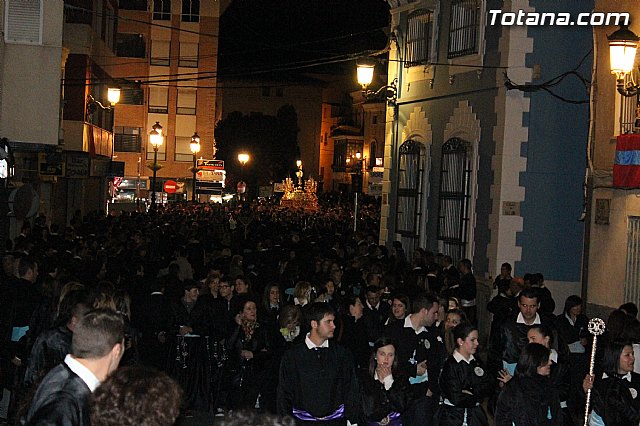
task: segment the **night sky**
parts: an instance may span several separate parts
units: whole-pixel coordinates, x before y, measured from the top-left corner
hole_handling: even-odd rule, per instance
[[[268,70],[277,70],[278,74],[308,72],[325,72],[334,73],[353,72],[354,60],[340,62],[349,55],[368,50],[377,50],[385,47],[387,39],[385,32],[389,24],[389,7],[385,0],[233,0],[221,18],[219,67],[221,75],[232,76],[258,74]]]

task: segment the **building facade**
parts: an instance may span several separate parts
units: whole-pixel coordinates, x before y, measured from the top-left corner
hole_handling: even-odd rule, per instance
[[[583,193],[589,117],[588,92],[580,79],[560,77],[572,70],[588,79],[591,72],[591,27],[505,25],[490,20],[490,10],[502,13],[535,12],[589,12],[593,5],[588,2],[557,2],[521,0],[506,3],[492,0],[455,0],[447,2],[432,0],[390,0],[393,33],[397,41],[392,43],[387,71],[389,84],[397,78],[397,107],[387,109],[380,243],[400,241],[408,253],[419,247],[450,255],[455,259],[471,258],[476,275],[492,277],[499,273],[502,262],[512,263],[516,274],[541,272],[558,302],[570,294],[580,294],[584,224],[580,220],[583,209]],[[554,88],[548,85],[558,79],[562,80]]]
[[[638,259],[640,252],[638,228],[640,216],[640,184],[617,184],[614,180],[614,167],[618,139],[622,134],[633,140],[640,131],[637,120],[638,114],[638,99],[636,95],[625,97],[616,91],[616,76],[611,73],[608,41],[607,37],[620,28],[611,21],[611,25],[594,26],[593,48],[596,53],[593,80],[591,85],[592,99],[591,135],[589,149],[589,178],[587,187],[588,201],[587,217],[588,230],[585,240],[585,291],[592,308],[607,309],[615,308],[628,300],[640,304],[640,274]],[[636,34],[640,34],[640,26],[636,19],[640,14],[640,7],[637,2],[629,1],[610,2],[597,0],[594,11],[602,14],[625,12],[629,13],[631,20],[629,27]],[[626,77],[624,84],[638,82],[638,58],[632,74]]]
[[[9,221],[2,223],[2,234],[8,237],[16,237],[22,222],[39,214],[51,221],[65,226],[74,210],[86,211],[103,209],[106,196],[106,177],[110,169],[112,139],[110,131],[111,117],[102,111],[88,118],[89,95],[94,94],[96,99],[101,99],[110,78],[92,59],[98,56],[108,58],[113,56],[111,48],[113,43],[117,2],[104,0],[88,2],[30,0],[26,1],[7,0],[0,2],[4,37],[0,49],[0,61],[2,65],[0,73],[0,135],[12,152],[12,175],[2,181],[2,210],[8,209]]]
[[[154,123],[161,123],[164,140],[157,153],[157,163],[162,167],[157,170],[156,191],[161,202],[164,180],[177,181],[177,198],[191,200],[193,154],[190,149],[191,138],[196,132],[200,137],[200,152],[196,155],[205,159],[215,159],[214,127],[219,117],[220,108],[217,102],[217,73],[219,20],[228,2],[215,0],[158,0],[152,1],[126,0],[120,2],[117,38],[117,59],[111,72],[122,81],[122,100],[115,110],[115,160],[124,162],[124,174],[118,194],[123,201],[149,200],[150,177],[153,173],[154,150],[148,136]]]

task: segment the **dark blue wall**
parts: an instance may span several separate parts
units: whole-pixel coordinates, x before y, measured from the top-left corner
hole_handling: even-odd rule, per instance
[[[586,163],[589,111],[589,103],[573,104],[562,101],[543,91],[526,94],[530,99],[530,113],[523,115],[523,125],[529,128],[529,140],[521,146],[522,155],[527,158],[527,169],[520,177],[520,185],[525,187],[525,200],[521,205],[521,214],[524,220],[523,229],[517,236],[517,245],[522,247],[522,260],[515,265],[515,272],[519,275],[529,272],[542,272],[547,280],[562,281],[579,281],[581,276],[582,248],[584,224],[578,221],[583,209],[583,185]],[[585,79],[590,80],[592,61],[592,38],[591,27],[528,26],[528,36],[534,37],[533,52],[527,55],[527,67],[540,66],[541,76],[531,83],[540,84],[575,68]],[[559,2],[547,0],[532,0],[531,4],[537,12],[570,12],[574,16],[581,12],[591,12],[594,1]],[[575,101],[588,101],[589,95],[583,83],[574,76],[568,76],[559,85],[549,88],[556,94]]]

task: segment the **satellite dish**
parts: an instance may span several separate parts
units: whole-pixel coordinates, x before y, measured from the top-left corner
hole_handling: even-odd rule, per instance
[[[39,196],[31,184],[25,184],[10,193],[8,201],[10,211],[15,215],[16,219],[22,220],[27,218],[34,217],[38,212],[40,200],[39,201]]]

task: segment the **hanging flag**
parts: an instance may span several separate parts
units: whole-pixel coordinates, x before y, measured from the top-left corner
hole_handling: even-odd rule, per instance
[[[613,169],[613,186],[624,188],[640,188],[640,134],[624,134],[617,137],[616,151]]]

